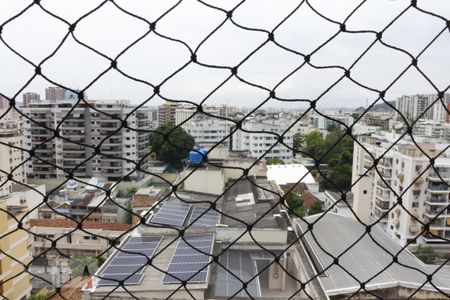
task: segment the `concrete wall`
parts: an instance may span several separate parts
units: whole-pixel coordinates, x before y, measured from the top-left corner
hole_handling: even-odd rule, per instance
[[[243,171],[240,169],[230,169],[233,168],[241,168],[248,169],[252,164],[254,160],[230,160],[225,161],[224,166],[227,167],[232,167],[230,168],[224,168],[224,178],[225,182],[230,180],[234,180],[239,178],[243,175]],[[265,177],[267,174],[267,170],[266,166],[262,163],[258,163],[249,170],[249,177],[254,175],[260,177]]]
[[[285,245],[287,242],[287,231],[284,231],[276,229],[252,229],[251,234],[247,233],[240,237],[245,230],[246,232],[246,228],[221,228],[217,230],[216,239],[221,240],[225,243],[233,243],[235,240],[237,244],[242,243],[248,243],[255,244],[255,240],[261,244],[280,244]]]
[[[223,193],[225,181],[223,171],[222,169],[210,169],[196,169],[191,175],[192,169],[188,169],[183,172],[182,178],[185,178],[183,186],[184,190],[189,191],[209,194],[218,195]]]

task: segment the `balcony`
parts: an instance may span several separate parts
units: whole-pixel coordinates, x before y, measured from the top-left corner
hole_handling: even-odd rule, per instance
[[[427,207],[425,210],[425,215],[427,215],[433,217],[439,214],[439,217],[441,217],[445,216],[447,212],[446,211],[445,209],[441,209],[431,208]]]
[[[442,182],[442,180],[446,181],[450,181],[450,172],[448,171],[444,172],[440,172],[436,173],[433,169],[432,171],[430,171],[428,175],[428,179],[431,181],[438,181]]]
[[[389,209],[389,201],[384,201],[376,200],[375,204],[378,209],[382,211],[385,211]]]
[[[390,180],[385,180],[386,182],[385,184],[382,180],[378,179],[380,180],[377,180],[377,186],[382,189],[389,190],[390,190],[391,182]]]
[[[384,179],[390,179],[392,176],[392,171],[390,170],[385,170],[382,172],[381,173]]]
[[[442,195],[438,194],[432,194],[426,198],[426,202],[440,205],[444,205],[448,204],[449,199],[447,194]]]
[[[384,158],[381,160],[380,161],[378,165],[383,168],[388,169],[392,168],[392,158]]]
[[[390,199],[391,194],[390,191],[382,191],[381,189],[377,189],[376,194],[376,196],[382,200],[386,200]]]
[[[448,193],[450,191],[450,187],[448,185],[444,184],[434,185],[436,184],[430,184],[428,187],[428,192],[431,193]]]

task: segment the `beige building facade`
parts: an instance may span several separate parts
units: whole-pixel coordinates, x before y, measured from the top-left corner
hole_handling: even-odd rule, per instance
[[[25,206],[7,206],[5,201],[0,198],[0,295],[9,299],[25,299],[30,296],[31,290],[31,276],[25,270],[24,266],[30,263],[32,259],[29,249],[31,247],[28,232],[22,229],[17,230],[17,220],[10,216],[12,215],[19,220],[28,212]],[[24,229],[29,229],[29,223],[26,217],[22,223]]]

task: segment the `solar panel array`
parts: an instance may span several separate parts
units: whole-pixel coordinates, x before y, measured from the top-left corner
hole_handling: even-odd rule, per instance
[[[217,211],[214,211],[208,208],[200,207],[194,207],[191,217],[189,221],[189,225],[193,227],[213,227],[217,225],[219,223],[220,215]],[[201,216],[200,218],[198,217]]]
[[[207,279],[209,267],[209,263],[211,259],[211,255],[213,250],[214,236],[213,234],[196,234],[194,235],[185,235],[184,240],[180,239],[168,267],[167,272],[163,278],[163,282],[168,284],[173,283],[179,284],[182,281],[186,280],[190,283],[205,283]]]
[[[190,210],[191,206],[190,204],[173,202],[165,202],[156,214],[151,221],[151,223],[163,225],[179,226],[177,227],[183,226],[184,223]]]
[[[159,245],[162,239],[162,236],[151,236],[146,237],[131,237],[126,242],[108,263],[99,276],[100,279],[97,285],[100,286],[119,285],[119,281],[124,281],[124,285],[135,285],[140,284],[144,275],[144,271],[147,265],[148,258],[152,257]],[[127,252],[120,251],[122,250],[127,251]]]

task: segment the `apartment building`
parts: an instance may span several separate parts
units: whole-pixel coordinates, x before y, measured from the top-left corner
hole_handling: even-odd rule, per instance
[[[117,223],[125,223],[129,221],[130,217],[130,198],[117,198],[117,189],[114,183],[104,181],[96,178],[82,180],[85,184],[76,180],[69,180],[65,188],[60,190],[50,197],[52,200],[41,206],[37,211],[40,218],[45,219],[63,219],[70,218],[77,221],[82,221],[84,220],[94,222]],[[110,196],[106,195],[105,190],[110,192]]]
[[[419,144],[420,150],[407,136],[401,139],[397,133],[380,132],[369,136],[362,136],[358,138],[361,145],[354,143],[354,148],[352,182],[356,182],[352,189],[354,196],[353,207],[357,215],[366,223],[371,223],[378,220],[386,232],[402,245],[409,243],[428,244],[438,247],[449,246],[447,242],[450,237],[450,212],[448,208],[450,191],[449,185],[450,179],[450,151],[445,149],[447,144],[439,144],[440,141],[424,137],[414,137],[415,142]],[[434,163],[437,173],[430,167],[430,162],[423,152],[431,157],[435,157],[439,154]],[[422,235],[420,234],[423,227],[421,223],[429,224],[429,230]],[[378,161],[376,169],[372,167],[374,163],[372,156]],[[403,206],[396,204],[400,195]]]
[[[450,123],[440,121],[430,120],[420,120],[414,124],[413,129],[413,136],[424,136],[437,139],[446,140],[450,140]]]
[[[203,105],[202,108],[202,113],[198,113],[198,110],[196,106],[177,106],[175,113],[175,125],[178,125],[182,123],[187,124],[191,123],[193,121],[200,119],[205,119],[212,118],[211,115],[220,117],[225,118],[229,118],[230,114],[233,110],[233,108],[223,105],[219,106]],[[191,119],[190,117],[195,114]]]
[[[23,110],[33,121],[25,122],[25,133],[28,149],[33,149],[36,154],[27,165],[27,171],[29,175],[39,179],[64,178],[71,172],[75,177],[103,177],[113,182],[125,176],[125,180],[134,180],[142,178],[145,174],[135,170],[137,163],[144,171],[148,166],[148,132],[142,131],[150,128],[149,114],[152,112],[147,108],[136,109],[127,100],[105,101],[92,101],[77,104],[73,101],[67,101],[32,103]],[[57,128],[59,136],[54,136]]]
[[[32,287],[30,274],[26,272],[24,266],[30,263],[32,259],[29,249],[31,246],[28,234],[26,230],[29,230],[30,226],[27,216],[25,217],[28,211],[26,207],[22,206],[9,206],[4,199],[0,198],[0,295],[8,299],[24,299],[30,296]],[[17,220],[22,220],[22,229],[17,229]]]
[[[276,118],[268,118],[266,119],[254,119],[243,122],[242,125],[243,130],[239,129],[232,135],[232,150],[243,151],[249,151],[249,156],[257,159],[264,155],[264,159],[274,158],[278,158],[287,163],[291,162],[293,158],[293,151],[291,150],[293,146],[293,132],[285,127]],[[279,143],[277,135],[283,135],[283,144]],[[285,146],[288,145],[291,149]]]
[[[33,241],[30,246],[34,259],[31,268],[32,273],[51,282],[53,286],[58,287],[63,283],[68,281],[71,277],[71,263],[75,259],[85,258],[108,257],[114,250],[113,244],[120,244],[122,237],[131,228],[131,224],[83,221],[82,230],[77,228],[78,223],[68,220],[50,220],[30,219],[30,229]],[[52,248],[52,241],[56,241],[56,246]]]
[[[330,125],[341,123],[347,125],[345,126],[350,126],[353,124],[354,120],[350,113],[341,113],[333,111],[329,113],[325,113],[326,117],[322,115],[316,114],[314,114],[310,115],[311,125],[315,128],[321,130],[327,130]]]
[[[200,145],[210,143],[218,143],[222,141],[227,142],[229,138],[225,139],[230,133],[230,128],[234,123],[225,120],[213,118],[202,118],[193,120],[182,125],[182,128],[195,139],[195,144]]]
[[[0,196],[8,194],[12,192],[12,185],[16,183],[25,183],[26,181],[25,166],[22,164],[24,160],[28,155],[23,149],[25,148],[25,139],[22,130],[22,121],[19,115],[13,112],[9,112],[0,119],[0,188]],[[13,175],[8,179],[9,175]]]
[[[447,110],[449,105],[450,99],[450,94],[447,93],[443,95],[441,100],[435,101],[439,98],[437,94],[424,94],[408,95],[404,95],[398,98],[396,102],[396,108],[403,116],[409,120],[426,119],[432,120],[439,121],[449,122]],[[397,117],[400,118],[400,115]]]
[[[39,101],[40,99],[40,94],[32,92],[27,92],[22,94],[23,104],[25,106],[26,106],[30,103],[34,101]]]
[[[177,108],[181,105],[179,103],[175,102],[166,101],[164,104],[159,106],[158,111],[158,123],[160,127],[160,125],[169,124],[176,124],[176,112]]]

